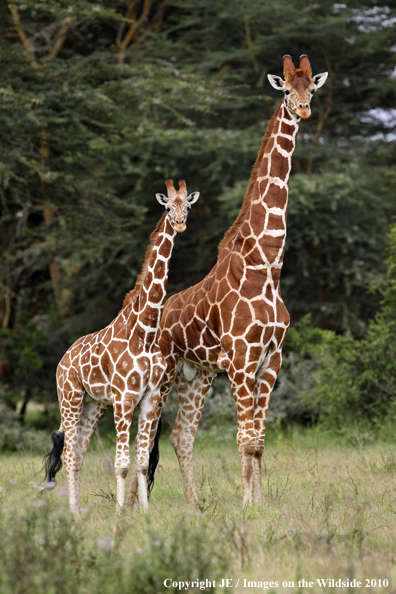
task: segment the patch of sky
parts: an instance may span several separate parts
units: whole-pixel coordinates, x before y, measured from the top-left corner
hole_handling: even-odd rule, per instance
[[[388,6],[376,6],[369,8],[361,8],[357,9],[349,8],[346,3],[334,3],[333,8],[333,13],[337,15],[346,14],[349,16],[348,21],[357,25],[358,30],[362,32],[367,33],[381,30],[381,29],[394,26],[396,23],[396,16],[395,11]]]

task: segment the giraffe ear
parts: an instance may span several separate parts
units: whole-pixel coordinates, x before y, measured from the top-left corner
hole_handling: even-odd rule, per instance
[[[283,86],[285,83],[281,77],[274,75],[268,74],[267,76],[269,81],[273,88],[275,88],[277,90],[283,90]]]
[[[192,192],[187,198],[187,199],[190,204],[190,205],[195,203],[198,199],[200,195],[200,192]]]
[[[157,192],[156,197],[158,201],[161,205],[165,206],[169,199],[163,194]]]
[[[328,75],[328,73],[326,72],[315,75],[316,76],[312,77],[312,82],[317,86],[315,87],[320,88],[326,82]]]

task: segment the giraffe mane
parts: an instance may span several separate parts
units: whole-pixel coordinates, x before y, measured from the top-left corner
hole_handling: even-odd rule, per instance
[[[269,120],[265,134],[256,160],[252,170],[249,184],[242,206],[237,218],[231,227],[228,229],[220,243],[218,249],[218,257],[223,252],[232,239],[234,239],[240,230],[245,219],[250,205],[254,187],[256,182],[265,149],[271,136],[279,111],[283,101],[279,105],[271,119]]]
[[[122,309],[131,303],[133,303],[140,294],[143,285],[147,274],[147,271],[152,252],[154,246],[167,214],[168,213],[164,212],[155,229],[152,233],[150,237],[150,242],[147,247],[144,259],[140,273],[136,280],[134,288],[126,294],[123,302]]]

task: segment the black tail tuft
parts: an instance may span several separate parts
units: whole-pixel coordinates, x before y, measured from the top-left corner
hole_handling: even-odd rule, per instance
[[[148,494],[150,494],[153,488],[154,484],[154,476],[159,460],[159,439],[161,434],[162,428],[162,421],[160,417],[159,421],[152,451],[151,451],[149,459],[149,464],[147,476],[147,480]]]
[[[45,480],[50,482],[55,480],[55,475],[61,470],[62,466],[62,462],[61,455],[63,451],[64,445],[64,431],[54,431],[51,436],[53,444],[53,449],[49,453],[44,456],[43,461],[45,473]]]

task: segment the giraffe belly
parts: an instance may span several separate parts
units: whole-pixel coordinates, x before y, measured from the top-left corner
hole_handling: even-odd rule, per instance
[[[84,383],[84,387],[86,391],[86,396],[83,402],[89,402],[93,400],[109,405],[113,403],[113,393],[110,382],[109,382],[104,385],[98,384],[89,385]]]
[[[213,334],[207,326],[202,328],[201,332],[195,333],[188,338],[188,343],[184,342],[184,345],[177,344],[177,350],[180,357],[194,367],[215,373],[221,371],[217,365],[217,361],[221,348],[220,339]]]
[[[177,344],[180,357],[192,367],[215,373],[226,371],[231,360],[240,368],[247,368],[250,364],[257,370],[262,369],[268,357],[269,352],[281,348],[289,325],[288,319],[278,323],[274,317],[263,316],[263,320],[252,321],[240,316],[229,330],[222,335],[216,345],[211,341],[209,345],[204,339],[206,332],[200,333],[199,342],[191,344],[190,339],[186,348],[182,349]],[[186,377],[194,372],[187,369]],[[241,327],[239,333],[236,329]],[[210,337],[213,338],[213,332]]]

